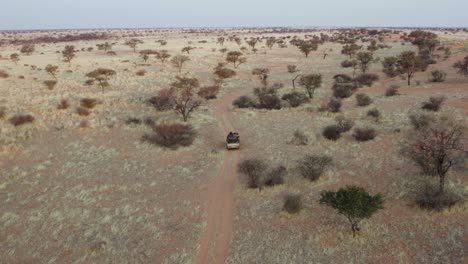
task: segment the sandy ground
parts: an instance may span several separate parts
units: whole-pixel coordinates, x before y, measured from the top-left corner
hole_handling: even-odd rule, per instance
[[[150,130],[145,125],[125,125],[128,117],[152,117],[158,122],[178,122],[181,118],[171,111],[160,113],[143,102],[160,89],[168,87],[178,73],[167,61],[164,65],[151,57],[147,65],[119,39],[113,49],[118,56],[108,56],[103,51],[79,52],[70,65],[61,61],[58,52],[68,43],[80,48],[95,47],[96,41],[37,45],[35,54],[21,57],[17,66],[6,58],[19,48],[14,46],[0,47],[0,69],[7,71],[11,77],[0,80],[0,107],[5,107],[6,115],[0,123],[0,263],[377,263],[462,263],[467,249],[467,206],[463,204],[439,213],[417,209],[411,201],[411,192],[421,179],[417,167],[398,153],[402,142],[411,129],[407,116],[411,112],[417,112],[421,103],[433,95],[444,95],[446,99],[441,114],[450,114],[467,123],[468,80],[456,74],[451,65],[468,54],[466,35],[444,36],[443,42],[452,47],[453,55],[428,69],[443,69],[448,75],[446,82],[434,84],[427,81],[427,73],[417,73],[411,87],[405,87],[405,79],[384,77],[379,63],[371,65],[370,72],[379,74],[381,79],[372,86],[359,89],[373,98],[371,106],[356,108],[354,96],[343,101],[342,113],[355,121],[356,125],[368,125],[376,128],[379,136],[373,141],[358,144],[348,132],[338,142],[330,142],[320,135],[323,127],[332,123],[335,115],[317,110],[331,95],[332,77],[338,73],[352,73],[338,65],[347,57],[340,54],[341,44],[323,45],[307,59],[294,47],[268,49],[259,44],[259,52],[246,54],[248,61],[237,69],[237,76],[225,81],[217,99],[204,102],[189,120],[199,134],[192,146],[172,151],[140,142],[139,138]],[[231,101],[261,84],[250,72],[257,67],[268,67],[270,71],[269,83],[284,83],[280,94],[289,92],[291,75],[286,72],[287,64],[295,64],[304,73],[322,73],[324,82],[311,103],[297,108],[270,111],[232,108]],[[204,86],[212,83],[212,70],[223,58],[214,33],[187,34],[178,32],[153,32],[138,49],[167,49],[171,55],[179,54],[181,48],[188,45],[195,47],[182,74],[197,77]],[[386,208],[363,224],[363,232],[354,240],[345,220],[317,202],[321,190],[338,188],[347,184],[358,184],[373,192],[382,192],[386,198]],[[288,168],[285,184],[262,191],[246,189],[244,178],[236,173],[237,162],[250,157],[265,159],[273,165],[282,164]],[[301,178],[295,169],[296,161],[309,152],[333,156],[333,165],[318,182],[311,183]],[[117,73],[103,94],[97,86],[84,86],[85,74],[98,67],[113,68]],[[288,215],[281,211],[284,194],[301,193],[305,208],[297,215]],[[448,187],[466,196],[468,175],[463,167],[451,171]],[[397,34],[386,40],[393,48],[376,51],[376,57],[390,56],[415,47],[401,45]],[[100,102],[87,118],[74,113],[81,98],[97,98]],[[239,151],[225,151],[224,136],[233,129],[241,133],[242,146]],[[42,69],[48,64],[59,64],[58,84],[54,90],[47,90],[41,82],[52,78]],[[32,124],[14,127],[7,120],[18,113],[29,113],[36,118]],[[287,143],[296,129],[302,130],[309,138],[308,146],[298,146]],[[401,85],[400,96],[384,97],[384,91],[391,84]],[[378,123],[366,117],[366,111],[376,107],[383,115]],[[71,106],[65,110],[55,109],[61,98],[67,98]],[[226,42],[224,46],[230,50],[240,49],[235,43]],[[157,39],[167,39],[168,45],[160,47]],[[321,59],[324,49],[331,50],[326,60]],[[146,69],[145,77],[134,75],[140,69]],[[236,31],[242,36],[259,35]],[[84,120],[88,123],[87,129],[79,126]]]

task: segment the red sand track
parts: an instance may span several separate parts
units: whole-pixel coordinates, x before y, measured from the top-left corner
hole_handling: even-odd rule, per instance
[[[208,188],[208,205],[206,209],[207,219],[207,225],[201,239],[199,251],[195,263],[200,264],[212,264],[225,263],[228,256],[229,246],[233,230],[233,222],[235,206],[234,197],[234,190],[236,181],[237,173],[236,167],[238,163],[240,155],[240,150],[226,151],[221,168]],[[224,134],[219,137],[223,139],[228,132],[236,130],[232,123],[228,109],[234,99],[245,93],[245,91],[239,91],[232,94],[228,94],[215,103],[214,110],[215,116],[219,123]]]

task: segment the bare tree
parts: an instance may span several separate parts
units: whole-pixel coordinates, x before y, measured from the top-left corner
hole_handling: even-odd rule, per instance
[[[177,68],[179,73],[181,73],[182,69],[184,65],[187,61],[190,61],[190,58],[188,56],[182,55],[175,55],[171,60],[172,65]]]
[[[287,65],[287,69],[288,73],[294,74],[300,71],[298,70],[296,65]],[[295,82],[297,79],[298,78],[302,76],[301,74],[296,74],[294,78],[292,80],[293,89],[297,88],[295,86]]]
[[[183,53],[186,52],[188,54],[190,54],[190,51],[196,48],[189,46],[186,47],[182,48],[181,52]]]
[[[195,98],[194,99],[195,93],[195,89],[199,87],[199,82],[197,78],[191,78],[181,77],[177,76],[175,82],[173,82],[171,86],[175,88],[176,92],[174,93],[173,98],[175,105],[175,111],[181,114],[184,122],[186,122],[191,114],[196,108],[200,106],[201,101]]]

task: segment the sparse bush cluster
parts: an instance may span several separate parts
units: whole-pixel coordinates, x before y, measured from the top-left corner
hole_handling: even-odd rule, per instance
[[[439,110],[441,106],[445,99],[445,97],[441,96],[437,97],[430,97],[428,102],[423,102],[423,103],[421,107],[422,109],[435,112]]]
[[[287,168],[281,165],[271,168],[269,167],[265,161],[258,159],[248,159],[243,161],[238,164],[238,168],[239,172],[247,177],[247,186],[250,188],[257,188],[261,189],[265,186],[269,186],[269,187],[282,184],[284,183],[284,178],[287,174]]]
[[[25,124],[32,123],[35,119],[32,115],[28,114],[19,114],[21,115],[16,115],[10,118],[9,121],[12,125],[16,126],[20,126]]]
[[[356,127],[353,132],[353,137],[358,141],[368,141],[374,139],[377,135],[377,133],[375,129],[367,127],[358,128]]]
[[[208,100],[209,99],[214,99],[216,98],[220,88],[218,85],[213,85],[211,86],[201,87],[198,92],[198,95],[203,98]]]
[[[188,146],[192,144],[196,136],[196,132],[192,126],[188,124],[180,124],[176,123],[174,124],[157,124],[152,127],[154,133],[150,134],[146,134],[142,137],[142,141],[168,148],[172,149],[176,149],[181,146]]]

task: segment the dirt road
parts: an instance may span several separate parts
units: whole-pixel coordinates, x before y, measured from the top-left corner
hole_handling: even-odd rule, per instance
[[[195,263],[200,264],[213,264],[224,263],[228,255],[229,246],[233,230],[233,223],[235,207],[234,195],[234,191],[237,175],[237,165],[241,154],[241,150],[226,151],[224,155],[223,163],[221,167],[207,191],[208,195],[208,205],[206,210],[207,218],[207,225],[201,239],[199,251]],[[215,116],[219,123],[224,134],[219,136],[221,142],[230,131],[237,131],[233,123],[229,108],[233,100],[241,95],[246,93],[246,91],[239,91],[226,95],[216,102],[214,108]]]

